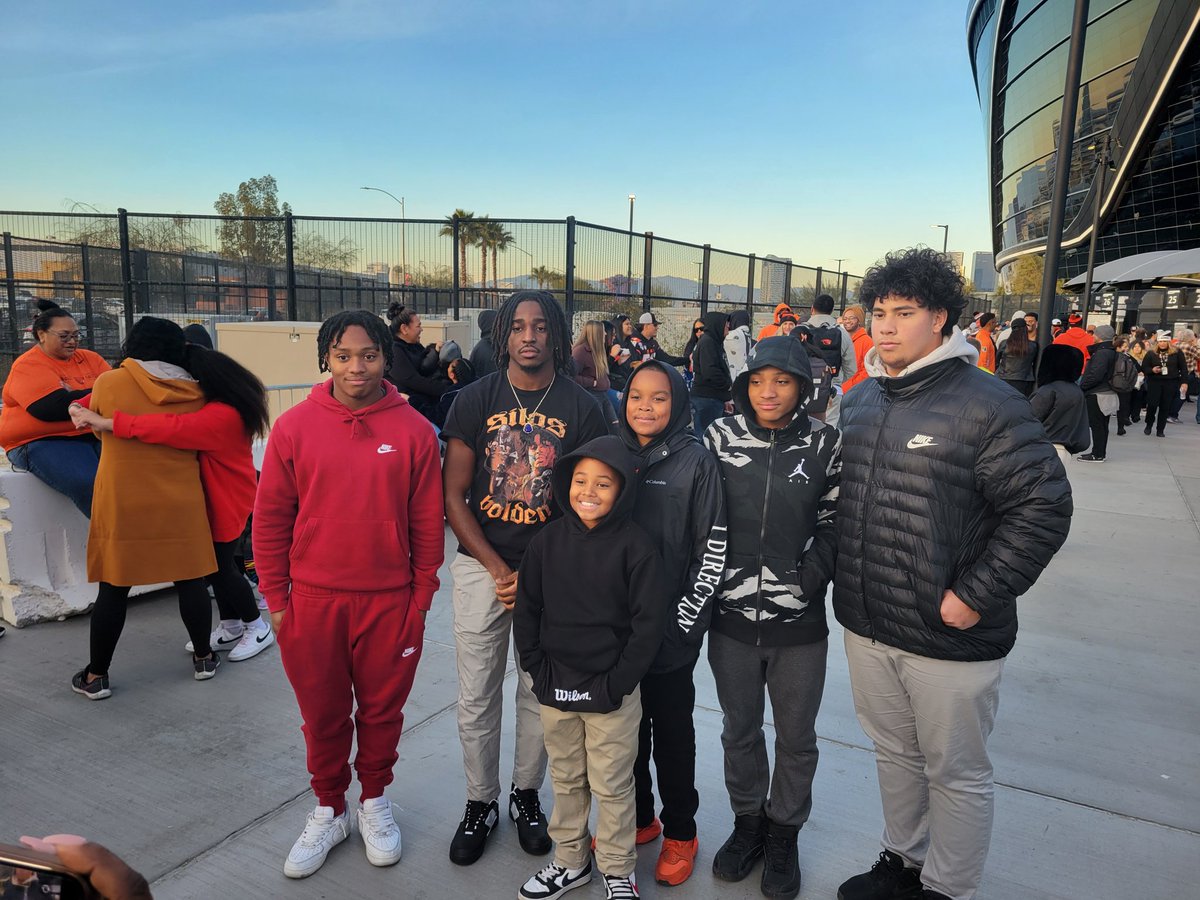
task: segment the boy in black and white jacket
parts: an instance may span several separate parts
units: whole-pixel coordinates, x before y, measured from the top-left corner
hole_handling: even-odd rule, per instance
[[[732,389],[739,414],[718,420],[706,431],[705,442],[717,457],[725,484],[729,543],[725,576],[710,629],[709,657],[724,718],[725,780],[735,818],[734,832],[713,858],[714,875],[733,882],[747,877],[758,857],[766,854],[761,890],[770,897],[795,897],[800,889],[797,837],[811,810],[811,787],[818,755],[814,725],[824,686],[828,631],[823,598],[834,571],[837,541],[835,519],[840,473],[840,436],[837,429],[804,415],[804,404],[812,388],[812,367],[805,346],[791,337],[771,337],[758,342]],[[768,770],[764,734],[764,689],[771,697],[776,733],[774,773]]]

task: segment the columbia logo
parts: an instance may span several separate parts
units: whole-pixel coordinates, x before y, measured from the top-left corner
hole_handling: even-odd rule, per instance
[[[915,449],[933,446],[938,446],[931,436],[921,434],[917,434],[907,442],[907,449]]]
[[[555,699],[561,702],[580,701],[586,700],[591,701],[590,692],[581,692],[574,690],[555,689]]]

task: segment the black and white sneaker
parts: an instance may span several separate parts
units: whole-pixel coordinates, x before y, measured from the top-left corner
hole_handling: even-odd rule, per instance
[[[509,816],[517,826],[519,842],[523,850],[532,855],[544,855],[550,852],[552,843],[548,835],[547,822],[540,805],[540,796],[536,789],[516,789],[514,784],[510,790],[509,807]]]
[[[476,862],[483,854],[488,836],[499,822],[498,804],[496,800],[489,802],[468,800],[463,817],[451,843],[449,853],[449,860],[458,865],[470,865]]]
[[[1105,457],[1101,456],[1097,456],[1091,453],[1078,456],[1077,459],[1081,461],[1094,462],[1105,462]]]
[[[197,658],[193,655],[194,676],[195,680],[199,681],[208,680],[214,677],[221,662],[217,653],[214,650],[208,658]]]
[[[637,900],[640,896],[638,892],[635,875],[631,874],[626,876],[603,875],[606,900]]]
[[[523,885],[518,894],[519,900],[546,900],[588,883],[592,876],[592,866],[590,861],[580,868],[567,868],[553,864],[546,866],[534,875]]]
[[[111,691],[109,685],[109,678],[107,674],[98,677],[89,683],[87,679],[89,668],[85,667],[71,678],[72,690],[85,696],[90,700],[101,700],[111,696]]]

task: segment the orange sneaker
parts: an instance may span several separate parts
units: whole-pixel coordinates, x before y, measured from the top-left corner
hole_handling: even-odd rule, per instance
[[[649,843],[655,840],[662,832],[662,824],[656,817],[650,824],[637,829],[635,841],[635,845],[641,845]],[[596,851],[596,838],[593,836],[590,843],[592,852]]]
[[[674,886],[682,884],[692,874],[695,858],[698,848],[698,837],[686,842],[668,838],[664,842],[655,869],[655,881],[662,885]]]
[[[635,845],[641,845],[649,843],[655,840],[662,832],[662,824],[656,817],[650,824],[637,829]]]

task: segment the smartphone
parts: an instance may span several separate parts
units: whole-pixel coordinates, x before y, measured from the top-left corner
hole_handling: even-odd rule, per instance
[[[98,896],[84,877],[67,871],[56,856],[50,855],[25,847],[0,844],[0,898],[20,900],[98,900]]]

